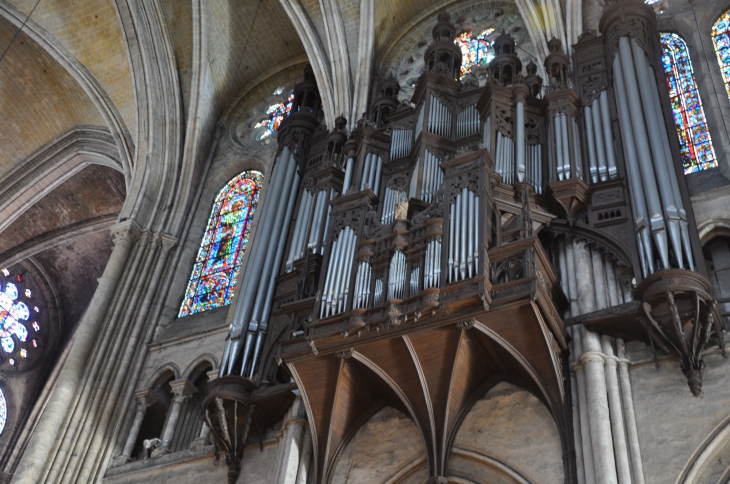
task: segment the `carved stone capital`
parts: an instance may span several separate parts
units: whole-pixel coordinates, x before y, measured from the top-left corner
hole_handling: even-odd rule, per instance
[[[170,382],[170,386],[173,392],[176,401],[184,401],[192,395],[192,394],[197,393],[197,390],[190,380],[186,379],[181,379]]]
[[[142,230],[140,226],[135,222],[130,220],[129,220],[115,224],[110,230],[112,235],[115,246],[118,242],[125,241],[132,243],[136,242],[140,237]]]
[[[136,391],[133,395],[135,401],[137,405],[137,411],[145,411],[147,407],[148,407],[156,403],[158,399],[152,390],[147,388],[140,390]]]
[[[477,321],[476,319],[472,319],[465,321],[456,323],[456,326],[460,329],[465,330],[472,329]]]
[[[439,476],[437,477],[433,477],[429,478],[426,482],[426,484],[449,484],[449,483],[448,479],[444,477]]]

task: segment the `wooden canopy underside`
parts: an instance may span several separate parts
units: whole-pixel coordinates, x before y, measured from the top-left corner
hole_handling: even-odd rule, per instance
[[[496,299],[489,310],[478,307],[463,310],[456,314],[437,315],[377,333],[373,331],[345,338],[324,347],[318,342],[317,356],[311,352],[287,355],[284,359],[297,383],[308,412],[315,452],[315,483],[329,483],[340,454],[357,431],[383,406],[390,405],[410,416],[420,432],[428,458],[430,476],[445,476],[450,448],[461,423],[471,407],[486,391],[500,381],[508,381],[529,390],[545,404],[555,419],[564,447],[568,447],[568,418],[560,352],[566,348],[557,342],[545,320],[542,305],[532,296],[501,305]]]

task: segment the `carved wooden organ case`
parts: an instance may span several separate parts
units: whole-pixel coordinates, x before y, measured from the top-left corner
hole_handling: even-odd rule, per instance
[[[721,320],[710,294],[692,212],[682,173],[659,57],[660,53],[653,11],[636,0],[622,0],[608,5],[601,24],[603,36],[585,34],[575,46],[574,73],[559,41],[550,41],[545,86],[532,61],[524,73],[512,39],[506,33],[493,42],[496,56],[489,65],[487,85],[480,87],[474,78],[458,80],[461,52],[453,43],[456,31],[447,14],[441,14],[425,56],[426,66],[410,102],[398,102],[398,82],[389,78],[379,84],[371,110],[347,135],[345,118],[338,118],[331,133],[321,128],[308,140],[309,154],[299,165],[301,180],[292,216],[260,365],[250,371],[257,385],[266,386],[294,379],[307,409],[315,453],[314,483],[330,482],[338,456],[361,426],[384,405],[392,405],[411,417],[422,436],[432,482],[445,482],[450,448],[459,425],[474,402],[499,381],[510,381],[534,393],[550,410],[562,438],[567,483],[575,479],[570,387],[567,360],[570,325],[581,323],[600,333],[653,342],[655,346],[679,356],[683,371],[701,383],[701,351]],[[567,243],[586,241],[603,265],[599,272],[606,280],[606,298],[589,314],[579,314],[564,257]],[[643,66],[650,84],[615,71],[621,64]],[[630,123],[639,114],[657,123],[657,131],[643,133]],[[628,95],[641,88],[654,102],[632,106]]]

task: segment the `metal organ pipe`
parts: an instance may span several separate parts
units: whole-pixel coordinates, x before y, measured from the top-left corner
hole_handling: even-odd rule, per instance
[[[350,287],[350,272],[357,238],[353,230],[349,227],[346,227],[340,231],[338,238],[333,243],[327,269],[327,273],[323,295],[321,302],[320,318],[325,318],[340,313],[345,310]]]
[[[406,264],[405,255],[400,251],[396,251],[391,259],[388,282],[388,299],[403,299],[404,293],[404,288],[406,277]]]
[[[602,124],[601,119],[600,106],[599,102],[594,101],[592,112],[592,119],[594,130],[594,136],[596,149],[598,172],[598,178],[602,181],[606,181],[608,178],[608,172],[605,153],[605,149]]]
[[[674,196],[675,203],[679,213],[682,243],[687,261],[690,270],[694,270],[693,256],[689,236],[689,228],[676,174],[673,164],[673,160],[670,147],[666,124],[661,110],[658,91],[655,81],[650,84],[652,90],[655,110],[660,133],[662,137],[662,144],[665,154],[664,158],[667,165],[667,169]],[[648,64],[648,58],[645,57],[648,67],[651,68]]]
[[[450,216],[449,223],[449,257],[448,261],[449,269],[449,282],[455,282],[476,276],[479,251],[478,235],[479,207],[479,197],[473,192],[464,187],[450,206],[449,212]],[[440,244],[437,251],[440,253]]]
[[[570,153],[568,132],[567,123],[567,115],[563,113],[560,116],[561,132],[563,151],[563,161],[564,175],[566,178],[570,178],[572,174],[571,169],[571,160]]]
[[[412,145],[413,131],[406,129],[394,129],[392,133],[392,139],[390,157],[391,160],[396,160],[407,156],[410,154]]]
[[[221,366],[221,374],[232,373],[233,366],[241,350],[242,342],[244,346],[244,365],[252,348],[255,333],[251,332],[253,310],[256,300],[265,296],[271,275],[271,267],[274,263],[275,251],[268,251],[273,234],[281,235],[285,221],[284,212],[291,197],[296,197],[299,177],[296,171],[297,164],[288,148],[284,148],[274,168],[269,186],[272,190],[267,196],[267,201],[261,215],[261,223],[257,229],[256,239],[249,255],[249,263],[242,278],[241,297],[234,310],[232,333],[240,331],[243,337],[243,330],[246,329],[245,343],[240,338],[234,341],[230,339],[226,351],[228,359]],[[255,316],[260,319],[260,312]],[[281,197],[284,192],[287,197]],[[258,295],[263,291],[263,296]],[[245,368],[241,368],[242,374]]]
[[[578,124],[575,118],[573,116],[572,120],[574,137],[573,135],[574,146],[574,150],[576,163],[576,174],[578,178],[583,178],[582,173],[582,165],[583,167],[581,149],[580,145]],[[614,159],[614,167],[615,165],[615,157]]]
[[[417,120],[414,139],[417,139],[420,134],[421,134],[423,127],[424,116],[425,112],[423,108],[423,104],[419,107],[419,112]]]
[[[353,306],[354,309],[367,308],[370,292],[371,265],[366,261],[361,261],[358,267],[358,271],[356,280],[355,295]]]
[[[654,162],[654,168],[658,182],[659,190],[668,224],[670,240],[674,249],[679,267],[683,267],[683,252],[680,229],[679,214],[670,178],[673,173],[669,168],[662,143],[659,127],[660,120],[656,118],[656,110],[654,105],[659,99],[655,99],[650,85],[653,81],[654,76],[649,77],[652,72],[643,50],[632,40],[631,45],[643,110],[649,137],[649,142]]]
[[[484,127],[483,140],[483,144],[490,153],[494,152],[493,151],[493,147],[491,145],[491,116],[488,115],[485,122]]]
[[[613,61],[614,81],[621,133],[626,157],[626,163],[635,221],[640,260],[644,277],[654,272],[654,259],[650,233],[648,210],[641,180],[641,170],[639,164],[630,115],[620,59],[616,56]]]
[[[279,238],[273,268],[269,280],[263,307],[263,311],[257,333],[252,363],[249,370],[249,378],[253,378],[257,368],[257,364],[263,343],[268,327],[268,323],[272,307],[276,284],[276,276],[278,275],[286,244],[287,236],[286,231],[282,228],[279,232]],[[293,213],[296,196],[289,196],[289,199],[283,220],[285,222],[291,219]],[[247,362],[244,360],[242,364],[242,371],[246,369]],[[298,186],[299,176],[297,173],[294,183]]]
[[[609,107],[608,102],[608,96],[606,90],[601,92],[599,99],[601,110],[601,117],[604,134],[604,138],[608,171],[608,178],[611,179],[618,176],[616,159],[615,155],[613,133],[612,133]]]
[[[352,183],[354,168],[354,158],[349,157],[346,163],[345,174],[343,185],[343,193],[346,193],[350,187]]]
[[[479,119],[475,103],[463,109],[457,116],[457,139],[461,139],[478,133],[479,129]]]
[[[386,224],[392,223],[394,221],[395,211],[397,204],[407,197],[407,193],[404,191],[396,190],[386,186],[381,219],[381,223]]]
[[[525,163],[525,136],[524,103],[520,102],[516,102],[516,118],[515,122],[516,128],[516,154],[517,176],[517,180],[522,183],[525,179],[525,174],[526,170]]]
[[[593,132],[593,123],[592,108],[589,106],[584,106],[584,118],[587,144],[589,159],[590,173],[591,181],[596,184],[599,180],[598,175],[598,167],[596,155],[596,150]]]
[[[632,56],[630,41],[627,37],[621,37],[619,41],[619,57],[623,73],[624,83],[628,100],[631,123],[634,132],[637,151],[647,205],[650,215],[650,227],[663,267],[669,268],[668,242],[665,223],[650,150],[647,129],[645,125],[636,73]]]

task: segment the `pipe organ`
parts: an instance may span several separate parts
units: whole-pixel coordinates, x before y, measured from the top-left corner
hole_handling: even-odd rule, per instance
[[[409,103],[398,101],[399,87],[394,79],[380,80],[372,107],[347,135],[345,118],[338,118],[331,133],[316,121],[320,103],[302,105],[281,124],[278,153],[235,303],[221,374],[245,377],[259,385],[284,385],[292,377],[307,401],[315,442],[315,483],[328,482],[337,448],[356,428],[359,415],[380,399],[408,399],[414,421],[428,442],[429,474],[443,478],[450,434],[460,409],[448,414],[438,393],[407,386],[406,379],[423,378],[441,390],[467,393],[449,396],[451,402],[466,402],[489,378],[515,378],[532,388],[549,407],[563,438],[566,474],[575,474],[575,440],[568,353],[571,336],[589,335],[582,348],[593,352],[594,333],[653,341],[660,348],[681,348],[671,324],[710,326],[720,320],[710,294],[697,233],[679,162],[678,141],[672,127],[653,11],[634,0],[612,0],[601,22],[602,36],[584,34],[575,47],[575,78],[571,77],[568,57],[557,39],[551,40],[545,64],[546,86],[531,61],[524,76],[513,38],[504,33],[495,39],[486,85],[458,80],[462,51],[452,42],[457,32],[447,13],[440,15],[425,55],[426,68]],[[679,354],[695,392],[702,365],[695,356]],[[339,395],[356,389],[355,377],[389,382],[356,397]],[[475,352],[472,360],[442,359],[459,341]],[[455,387],[447,381],[456,360],[467,377]],[[350,419],[333,425],[328,416],[338,404]],[[294,91],[312,99],[313,80],[309,78]],[[420,370],[407,377],[396,369],[412,360]],[[639,35],[627,25],[638,18],[645,31]],[[593,292],[590,301],[582,298],[588,287]]]

